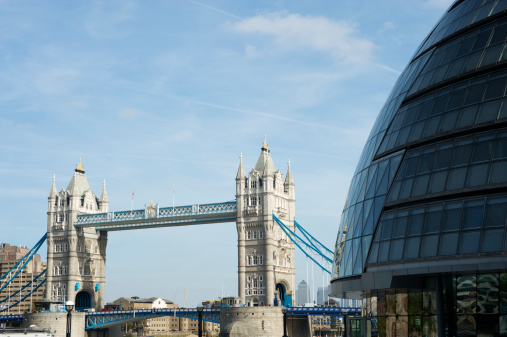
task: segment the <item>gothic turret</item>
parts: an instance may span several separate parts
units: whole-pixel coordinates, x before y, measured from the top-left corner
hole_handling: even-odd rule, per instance
[[[292,175],[290,165],[290,160],[289,158],[288,165],[288,169],[286,175],[286,177],[284,183],[284,189],[285,193],[289,194],[289,197],[292,199],[296,198],[295,197],[295,184]]]
[[[106,182],[104,178],[103,184],[103,188],[99,202],[99,207],[101,212],[105,212],[104,213],[108,211],[108,199],[106,189]]]
[[[55,199],[57,195],[57,192],[55,182],[55,175],[53,175],[52,182],[52,184],[49,196],[48,198],[51,199]]]
[[[243,166],[242,157],[242,152],[240,155],[240,163],[237,174],[236,180],[241,180],[246,178],[246,174]]]

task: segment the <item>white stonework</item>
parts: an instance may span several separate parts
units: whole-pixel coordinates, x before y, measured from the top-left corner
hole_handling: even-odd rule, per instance
[[[290,305],[294,305],[295,295],[295,256],[294,245],[272,218],[273,213],[294,231],[295,202],[295,186],[290,169],[290,160],[285,180],[280,170],[276,171],[266,141],[264,141],[257,163],[247,176],[244,169],[241,156],[236,182],[237,221],[238,243],[238,291],[242,304],[272,306],[275,302],[275,295],[280,306],[280,289],[284,288],[286,296],[291,296]]]
[[[73,176],[66,189],[62,189],[58,194],[54,177],[48,201],[47,242],[48,247],[47,256],[47,275],[45,299],[52,302],[72,300],[78,305],[79,300],[75,298],[78,293],[85,292],[78,297],[82,298],[86,293],[90,295],[91,307],[97,310],[103,309],[105,285],[105,271],[107,232],[103,231],[98,231],[93,228],[76,228],[72,225],[77,219],[77,214],[85,214],[104,213],[108,211],[108,201],[105,186],[105,181],[100,199],[92,192],[86,178],[81,161],[77,166]]]

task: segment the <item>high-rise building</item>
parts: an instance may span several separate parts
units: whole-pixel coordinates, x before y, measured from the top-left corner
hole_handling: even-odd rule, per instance
[[[303,305],[307,303],[309,303],[308,292],[309,291],[307,282],[304,280],[302,280],[299,284],[297,288],[297,299],[296,301],[297,305]]]
[[[399,78],[378,117],[368,138],[352,180],[338,233],[330,290],[330,296],[362,299],[365,324],[367,331],[378,331],[379,336],[455,336],[474,335],[491,336],[507,334],[507,242],[505,238],[507,207],[507,99],[505,90],[507,78],[507,22],[506,1],[459,0],[454,2],[420,46]]]
[[[43,271],[46,267],[46,263],[42,262],[39,254],[35,254],[32,259],[20,273],[14,279],[11,283],[0,292],[0,315],[10,313],[22,313],[32,311],[35,307],[30,308],[30,304],[41,301],[43,297],[45,289],[44,283],[29,296],[23,299],[28,293],[22,292],[15,295],[20,289],[27,285]],[[0,277],[9,272],[31,249],[26,246],[12,246],[7,243],[0,243]],[[18,305],[12,305],[20,301]],[[33,286],[36,287],[36,281]]]
[[[317,293],[317,297],[316,301],[318,305],[323,305],[328,299],[328,288],[326,287],[319,287]]]

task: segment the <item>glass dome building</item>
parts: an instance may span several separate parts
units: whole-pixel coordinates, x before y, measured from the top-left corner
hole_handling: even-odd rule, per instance
[[[394,86],[371,131],[353,177],[342,216],[336,243],[331,283],[329,296],[362,299],[363,318],[350,325],[362,334],[385,336],[507,336],[507,244],[506,233],[507,197],[507,0],[459,0],[454,2],[420,46]]]

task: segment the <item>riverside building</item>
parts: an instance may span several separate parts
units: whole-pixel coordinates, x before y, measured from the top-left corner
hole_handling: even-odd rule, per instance
[[[339,227],[329,296],[361,299],[364,318],[350,320],[349,328],[358,335],[381,336],[507,336],[507,242],[505,237],[507,206],[507,99],[505,90],[507,78],[507,2],[503,0],[456,0],[416,51],[413,58],[399,78],[373,126],[353,177]]]

